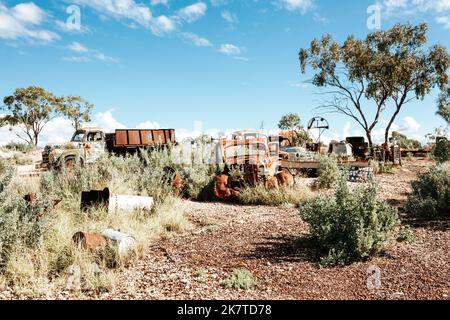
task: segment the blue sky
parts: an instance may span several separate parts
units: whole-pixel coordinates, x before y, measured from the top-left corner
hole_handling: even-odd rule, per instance
[[[366,11],[375,1],[277,0],[206,0],[202,1],[166,0],[136,0],[10,1],[0,0],[0,97],[11,94],[16,87],[39,85],[58,95],[81,95],[95,105],[93,121],[110,129],[117,127],[157,126],[177,128],[182,136],[203,130],[212,133],[232,129],[259,128],[263,122],[265,129],[275,128],[278,121],[285,112],[297,112],[305,123],[319,112],[315,109],[324,98],[313,86],[304,83],[311,75],[301,75],[297,55],[300,47],[307,47],[311,40],[328,32],[337,40],[343,40],[350,34],[363,38],[369,31],[367,21],[370,15]],[[429,22],[429,44],[440,43],[449,47],[450,13],[450,0],[383,0],[378,3],[381,10],[381,28],[386,28],[397,22]],[[425,101],[413,102],[406,106],[396,122],[396,128],[418,139],[445,123],[434,115],[438,92],[434,91]],[[362,134],[356,124],[341,115],[325,115],[331,123],[331,130],[326,136],[338,139],[347,134]],[[49,125],[43,141],[67,138],[70,132],[66,122],[58,118]],[[72,15],[66,12],[75,5],[81,10],[81,24],[79,29],[69,29]],[[2,128],[0,142],[13,138]],[[382,136],[383,122],[376,135]]]

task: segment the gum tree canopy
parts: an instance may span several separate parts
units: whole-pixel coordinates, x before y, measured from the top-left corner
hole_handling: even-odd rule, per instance
[[[60,109],[64,99],[57,97],[51,93],[40,87],[31,86],[33,87],[21,88],[16,89],[13,95],[5,97],[3,101],[5,105],[2,109],[4,109],[9,113],[1,119],[1,125],[20,126],[26,137],[17,136],[32,145],[37,146],[39,137],[46,124],[58,114],[58,110]]]
[[[370,34],[363,40],[357,39],[353,36],[349,36],[343,44],[339,44],[329,35],[324,35],[321,40],[314,39],[308,49],[301,49],[299,55],[302,73],[305,74],[308,66],[315,72],[312,82],[315,86],[330,88],[332,99],[320,107],[332,112],[343,114],[353,119],[365,130],[370,146],[373,146],[372,134],[373,130],[380,121],[382,115],[389,119],[385,132],[385,143],[388,143],[390,129],[396,118],[404,106],[413,99],[422,99],[436,86],[443,90],[449,82],[447,71],[450,64],[450,57],[445,47],[438,45],[426,48],[428,27],[426,23],[415,26],[398,24],[386,31],[378,31]],[[388,111],[393,107],[393,112],[388,115]]]
[[[61,113],[67,117],[71,121],[74,128],[76,130],[80,129],[82,123],[91,122],[91,113],[94,106],[85,99],[79,96],[68,96],[64,98],[64,102],[61,107]]]

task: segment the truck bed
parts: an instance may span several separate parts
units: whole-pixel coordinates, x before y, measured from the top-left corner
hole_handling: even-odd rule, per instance
[[[131,151],[141,149],[160,147],[176,143],[175,136],[175,129],[120,129],[112,133],[106,135],[107,147],[109,151]]]

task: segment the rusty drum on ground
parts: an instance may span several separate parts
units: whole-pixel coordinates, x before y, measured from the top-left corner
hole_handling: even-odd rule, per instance
[[[107,242],[105,237],[101,235],[82,232],[78,232],[73,235],[72,240],[75,244],[83,248],[83,249],[92,250],[102,249],[106,247]]]
[[[154,205],[154,201],[152,197],[133,196],[125,195],[119,195],[112,193],[107,187],[103,190],[93,190],[86,192],[82,192],[81,201],[81,211],[88,211],[90,208],[98,206],[102,207],[107,208],[108,212],[114,214],[120,212],[147,211],[151,211]]]
[[[102,235],[107,239],[116,243],[117,244],[118,252],[120,257],[125,257],[129,255],[136,250],[136,240],[131,236],[127,234],[111,229],[107,229],[103,231]]]

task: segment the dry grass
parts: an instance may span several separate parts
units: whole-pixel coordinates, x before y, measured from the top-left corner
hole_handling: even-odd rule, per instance
[[[268,189],[262,184],[258,185],[255,187],[247,187],[243,189],[239,196],[238,200],[241,204],[250,205],[266,205],[271,206],[292,205],[297,206],[311,198],[312,194],[309,188],[304,185],[300,180],[297,180],[293,188],[286,188]]]
[[[38,226],[42,231],[33,244],[27,243],[26,238],[14,225],[0,222],[1,231],[14,235],[14,243],[5,255],[0,272],[0,292],[7,287],[14,293],[12,297],[27,298],[52,298],[65,291],[74,291],[77,297],[82,298],[110,290],[116,285],[118,272],[136,259],[140,258],[152,242],[168,233],[189,229],[190,225],[184,214],[185,209],[181,200],[171,195],[165,184],[157,181],[155,176],[144,186],[145,179],[150,177],[138,173],[148,169],[137,156],[126,158],[103,158],[96,165],[76,169],[74,173],[62,172],[48,172],[40,180],[35,178],[16,178],[8,183],[4,194],[9,200],[4,202],[15,204],[13,214],[4,204],[0,204],[0,213],[9,210],[10,221],[20,221],[23,210],[28,210],[22,196],[30,192],[36,192],[43,203],[57,198],[63,201],[55,208],[45,212],[42,218],[31,226]],[[86,213],[80,211],[80,195],[81,191],[106,187],[110,187],[113,192],[131,195],[148,195],[157,194],[159,197],[152,212],[141,212],[109,214],[103,208],[95,208]],[[136,239],[136,249],[133,255],[124,260],[119,257],[116,246],[108,245],[104,250],[92,252],[76,247],[72,242],[72,236],[78,231],[100,234],[108,227],[130,235]],[[0,252],[4,248],[0,237]],[[152,169],[159,172],[157,167]]]

